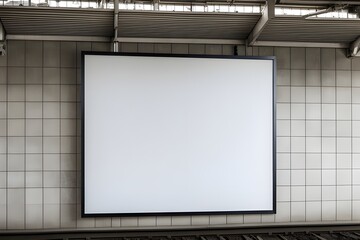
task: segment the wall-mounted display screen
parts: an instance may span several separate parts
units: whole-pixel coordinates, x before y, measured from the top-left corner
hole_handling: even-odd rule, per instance
[[[274,164],[275,160],[274,87],[274,70],[275,61],[273,57],[253,57],[249,58],[231,57],[150,55],[127,55],[84,52],[83,57],[83,129],[82,133],[83,181],[83,201],[82,216],[135,215],[246,213],[275,213],[275,177]]]

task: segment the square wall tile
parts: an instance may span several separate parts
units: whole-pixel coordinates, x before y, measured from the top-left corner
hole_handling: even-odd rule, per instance
[[[332,221],[336,220],[336,201],[323,201],[322,204],[322,221]]]
[[[25,154],[8,154],[7,160],[7,170],[10,171],[24,171],[25,169]]]
[[[321,202],[319,201],[315,202],[306,202],[306,220],[307,222],[316,221],[321,221]]]
[[[44,67],[60,67],[60,42],[52,41],[44,41],[43,46],[44,55],[43,53],[44,60]]]
[[[43,227],[43,206],[40,204],[27,204],[26,207],[26,211],[25,216],[26,216],[25,220],[26,222],[25,227],[26,225],[26,229],[42,229]]]
[[[25,78],[26,84],[42,84],[43,82],[43,69],[39,67],[26,67],[25,72]]]
[[[14,41],[8,41],[7,46],[8,66],[25,66],[25,41],[16,41],[12,40]]]
[[[26,41],[25,46],[26,51],[25,58],[25,65],[29,67],[41,67],[43,62],[43,42],[41,41]]]
[[[305,206],[305,202],[291,202],[291,222],[301,222],[305,221],[305,215],[306,211]]]
[[[25,68],[23,67],[8,67],[7,70],[8,84],[24,84],[25,82]]]

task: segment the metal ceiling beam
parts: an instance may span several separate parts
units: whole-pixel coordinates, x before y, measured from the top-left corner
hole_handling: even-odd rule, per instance
[[[359,56],[360,50],[360,35],[357,39],[350,44],[348,57],[352,57]]]
[[[256,43],[252,46],[262,46],[281,47],[297,47],[316,48],[348,48],[349,46],[349,44],[345,43],[333,43],[313,42],[298,42],[290,41],[292,42],[280,41],[256,41]]]
[[[9,34],[5,36],[7,40],[21,40],[48,41],[65,41],[86,42],[111,42],[111,38],[109,37],[88,36],[67,36],[61,35],[63,36],[55,35],[23,35],[13,34]]]
[[[269,21],[275,17],[275,0],[268,0],[266,5],[262,13],[262,15],[261,17],[249,35],[246,41],[246,42],[248,46],[252,46],[256,41],[257,40],[261,33],[269,22]]]
[[[113,46],[113,50],[114,52],[118,52],[119,51],[118,36],[118,32],[119,14],[119,0],[114,0],[114,31]]]

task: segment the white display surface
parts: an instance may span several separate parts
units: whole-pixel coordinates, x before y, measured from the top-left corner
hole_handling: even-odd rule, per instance
[[[273,59],[202,58],[145,56],[98,55],[87,54],[84,57],[84,153],[84,183],[83,214],[152,214],[232,212],[273,212]]]

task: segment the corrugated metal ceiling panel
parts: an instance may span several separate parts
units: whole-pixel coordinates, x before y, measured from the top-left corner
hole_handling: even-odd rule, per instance
[[[70,36],[74,35],[79,36],[112,36],[113,32],[113,12],[109,10],[70,9],[58,8],[39,8],[17,7],[0,7],[0,18],[5,28],[7,34],[38,35],[65,35]]]
[[[138,37],[159,38],[163,37],[168,38],[193,38],[216,39],[246,39],[249,33],[257,22],[261,15],[259,14],[237,14],[203,13],[193,13],[165,12],[136,12],[124,11],[119,14],[119,37]]]
[[[303,42],[346,43],[354,41],[360,34],[360,19],[304,19],[300,17],[283,17],[278,16],[269,23],[260,36],[258,40],[267,41],[292,41]]]

